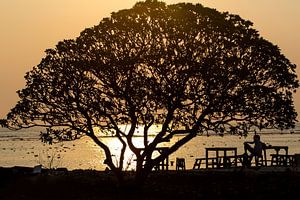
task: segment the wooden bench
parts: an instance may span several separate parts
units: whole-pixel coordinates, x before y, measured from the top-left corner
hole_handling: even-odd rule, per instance
[[[273,154],[269,155],[271,156],[271,166],[293,166],[295,161],[295,157],[294,155],[280,154]]]
[[[238,163],[242,163],[243,161],[243,155],[234,155],[232,156],[221,156],[219,157],[218,166],[216,167],[221,168],[226,168],[237,167],[238,165]]]
[[[164,160],[158,164],[154,166],[154,170],[157,171],[168,171],[169,167],[168,161]]]
[[[217,158],[196,158],[194,164],[193,169],[199,169],[201,168],[201,164],[203,163],[207,165],[205,166],[212,166],[212,168],[216,168],[218,161],[217,163]],[[205,162],[209,161],[208,162],[208,163]]]
[[[294,154],[294,160],[293,167],[300,167],[300,154]]]
[[[202,162],[206,160],[206,158],[196,158],[194,164],[193,169],[200,169],[201,165]]]
[[[200,169],[202,163],[205,163],[206,168],[226,168],[237,167],[237,163],[242,163],[242,155],[237,155],[235,156],[224,156],[205,158],[196,158],[194,164],[193,169]],[[206,163],[207,162],[209,163]]]

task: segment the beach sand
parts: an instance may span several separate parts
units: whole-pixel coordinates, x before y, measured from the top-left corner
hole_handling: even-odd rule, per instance
[[[29,200],[35,200],[39,199],[48,200],[61,199],[65,200],[94,199],[121,199],[125,200],[129,199],[133,200],[138,199],[185,199],[202,199],[206,200],[213,199],[253,199],[257,200],[262,199],[298,199],[300,192],[300,172],[289,169],[277,170],[257,170],[253,169],[226,171],[214,170],[153,172],[148,178],[145,186],[137,190],[120,188],[116,186],[113,175],[109,172],[91,170],[55,171],[38,174],[32,174],[29,168],[26,170],[18,168],[0,168],[0,195],[2,200],[12,200],[16,199]]]

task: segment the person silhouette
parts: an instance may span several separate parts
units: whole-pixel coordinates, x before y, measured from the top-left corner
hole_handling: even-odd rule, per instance
[[[251,142],[244,142],[244,154],[243,165],[245,165],[249,167],[251,166],[251,162],[254,156],[255,158],[256,156],[256,160],[255,161],[257,166],[258,162],[258,158],[261,158],[262,156],[263,149],[266,147],[266,144],[260,141],[260,136],[256,134],[253,137],[253,141]],[[249,152],[250,154],[247,153]]]

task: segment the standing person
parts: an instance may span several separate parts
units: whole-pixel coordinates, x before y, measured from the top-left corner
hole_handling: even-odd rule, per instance
[[[255,161],[257,166],[258,162],[258,158],[261,158],[262,156],[262,152],[263,150],[266,146],[266,144],[260,141],[260,136],[256,134],[253,137],[253,141],[251,142],[244,142],[244,149],[245,153],[244,156],[244,160],[243,164],[250,167],[251,166],[251,162],[254,156],[256,159]],[[251,153],[250,154],[249,156],[247,152]],[[254,144],[253,146],[251,145]]]

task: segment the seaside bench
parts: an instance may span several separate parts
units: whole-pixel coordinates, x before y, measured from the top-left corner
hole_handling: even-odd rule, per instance
[[[164,160],[160,161],[155,167],[154,165],[154,170],[157,171],[168,171],[169,169],[169,156],[167,156]],[[168,147],[158,147],[154,149],[154,151],[160,154],[161,154],[165,151],[168,150]],[[137,148],[141,151],[143,151],[146,149],[142,148]],[[136,162],[136,159],[135,160]]]
[[[242,163],[243,161],[243,155],[233,155],[231,156],[219,156],[217,162],[214,166],[211,167],[216,168],[228,168],[237,167],[238,165],[238,163]]]
[[[168,163],[167,163],[164,161],[163,161],[158,164],[159,165],[154,166],[154,170],[157,171],[168,171],[169,170],[168,167],[169,167]]]
[[[201,168],[201,164],[205,164],[206,168],[227,168],[236,167],[238,162],[239,163],[243,161],[240,160],[242,159],[242,155],[238,155],[234,156],[221,156],[217,157],[201,158],[196,158],[194,164],[193,169],[199,169]]]
[[[272,154],[270,155],[271,157],[271,166],[293,166],[295,162],[295,155],[279,154]]]
[[[194,164],[193,169],[200,169],[201,167],[202,162],[204,165],[205,163],[206,168],[209,168],[209,166],[212,168],[219,168],[220,164],[219,163],[221,162],[218,162],[218,158],[214,157],[215,158],[196,158]]]
[[[295,154],[294,157],[294,161],[293,166],[296,167],[300,167],[300,154]]]
[[[200,169],[201,165],[202,162],[205,161],[206,158],[196,158],[194,164],[193,169]]]

